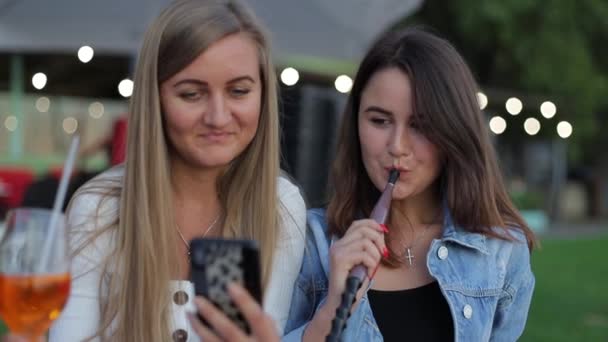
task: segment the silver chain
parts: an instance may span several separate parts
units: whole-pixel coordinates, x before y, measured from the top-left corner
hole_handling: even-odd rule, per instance
[[[191,253],[190,249],[190,246],[188,242],[185,238],[181,231],[181,230],[178,224],[176,222],[176,229],[180,237],[186,246],[188,255],[189,257]],[[204,238],[214,226],[215,226],[219,219],[221,215],[218,215],[214,221],[207,228],[202,236],[202,238]]]

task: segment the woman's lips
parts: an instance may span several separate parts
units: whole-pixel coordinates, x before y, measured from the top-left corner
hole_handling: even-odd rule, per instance
[[[213,142],[223,142],[230,138],[233,134],[230,132],[225,132],[221,131],[223,132],[211,132],[199,135],[204,139]]]
[[[388,173],[389,172],[394,169],[395,169],[401,173],[406,173],[411,171],[412,170],[400,167],[385,167],[385,169]]]

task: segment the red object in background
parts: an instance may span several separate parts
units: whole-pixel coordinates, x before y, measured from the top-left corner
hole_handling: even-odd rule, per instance
[[[127,127],[127,118],[125,114],[119,118],[116,119],[113,125],[111,141],[111,151],[110,162],[112,166],[122,163],[125,159],[126,151]]]
[[[6,193],[4,196],[0,197],[0,205],[9,208],[18,207],[21,203],[27,187],[32,183],[35,177],[34,173],[31,170],[23,168],[8,167],[6,168],[0,168],[0,180],[4,185]]]
[[[55,166],[57,167],[53,167],[49,168],[48,174],[55,179],[59,181],[61,179],[63,170],[63,166]],[[73,170],[71,176],[70,174],[70,178],[72,178],[76,176],[78,172],[78,170],[76,169],[74,170]]]

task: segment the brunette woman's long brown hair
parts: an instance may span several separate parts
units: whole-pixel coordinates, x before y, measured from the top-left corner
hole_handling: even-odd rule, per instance
[[[530,250],[535,246],[535,237],[512,203],[505,188],[495,152],[487,128],[487,122],[479,107],[476,95],[478,87],[467,64],[453,46],[447,41],[418,27],[385,33],[371,48],[363,60],[356,75],[342,121],[338,142],[337,153],[330,176],[332,187],[327,213],[330,232],[341,237],[353,221],[363,215],[368,218],[380,193],[367,174],[362,160],[357,121],[362,93],[371,77],[384,68],[397,67],[407,75],[412,85],[413,116],[423,133],[438,149],[443,157],[443,169],[436,183],[438,190],[438,200],[446,203],[455,224],[468,231],[503,239],[510,239],[509,230],[520,229],[525,234]],[[390,266],[399,265],[392,250],[391,255],[386,264]],[[505,235],[495,228],[504,229]]]

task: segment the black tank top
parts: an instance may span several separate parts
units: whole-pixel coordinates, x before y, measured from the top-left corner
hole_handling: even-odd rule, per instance
[[[416,288],[404,290],[388,291],[368,290],[368,296],[373,314],[385,341],[389,342],[396,341],[423,341],[427,342],[436,341],[454,341],[454,332],[453,321],[448,304],[443,295],[437,282],[432,283]]]

